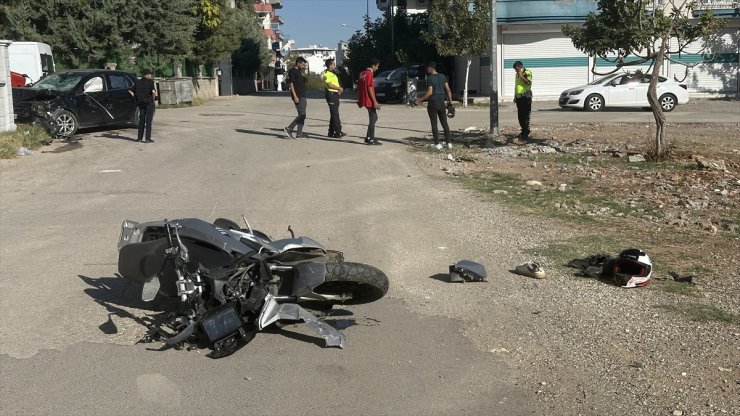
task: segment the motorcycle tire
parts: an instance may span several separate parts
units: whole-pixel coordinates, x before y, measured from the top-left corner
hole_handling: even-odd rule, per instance
[[[359,263],[345,262],[332,262],[326,264],[326,272],[325,282],[315,288],[314,292],[318,294],[337,295],[351,293],[352,299],[342,302],[335,302],[338,304],[343,304],[348,305],[369,303],[378,300],[384,296],[388,291],[389,283],[387,276],[380,270],[372,266]]]

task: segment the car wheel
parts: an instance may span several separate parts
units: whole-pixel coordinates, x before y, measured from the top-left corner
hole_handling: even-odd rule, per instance
[[[677,104],[677,100],[675,96],[671,94],[665,94],[660,97],[659,101],[662,108],[664,112],[670,112],[675,108]]]
[[[603,110],[604,106],[604,101],[603,97],[597,94],[592,94],[587,97],[583,108],[587,111],[599,111]]]
[[[58,109],[52,114],[52,119],[56,125],[57,132],[60,136],[69,137],[73,136],[76,132],[79,126],[76,118],[74,114],[69,111],[62,109]]]
[[[131,124],[135,127],[137,127],[139,123],[140,114],[140,110],[138,106],[135,109],[135,110],[132,117]]]

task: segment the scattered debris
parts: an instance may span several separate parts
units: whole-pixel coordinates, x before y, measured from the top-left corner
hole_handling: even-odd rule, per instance
[[[23,146],[19,148],[16,153],[17,156],[27,156],[32,154],[32,151],[24,146]]]
[[[579,274],[586,277],[598,278],[609,277],[613,276],[614,263],[616,258],[607,254],[598,254],[589,256],[585,259],[575,259],[570,261],[566,266],[580,269]]]
[[[487,274],[485,268],[482,264],[469,260],[461,260],[454,264],[449,266],[449,281],[455,283],[468,282],[487,281]]]
[[[526,180],[526,185],[529,186],[542,186],[542,182],[535,180],[528,180],[527,182]]]
[[[682,283],[687,283],[692,284],[693,282],[693,275],[688,275],[682,276],[675,272],[672,271],[668,273],[673,277],[674,281]]]
[[[695,159],[697,166],[701,169],[723,171],[727,171],[727,167],[724,160],[710,160],[696,155]]]
[[[628,156],[628,160],[630,163],[645,162],[646,160],[644,156],[640,154],[635,154],[637,155],[630,155]]]
[[[513,272],[517,274],[534,278],[540,279],[544,279],[546,276],[544,269],[536,262],[526,262],[516,266]]]

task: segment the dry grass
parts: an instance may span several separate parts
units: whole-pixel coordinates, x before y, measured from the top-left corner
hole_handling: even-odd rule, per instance
[[[0,132],[0,158],[5,159],[15,158],[19,149],[22,147],[33,150],[38,148],[51,142],[51,138],[45,130],[36,126],[18,125],[16,130],[12,132]]]

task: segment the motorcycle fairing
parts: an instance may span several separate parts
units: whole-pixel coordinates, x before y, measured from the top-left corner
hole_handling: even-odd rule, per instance
[[[320,321],[312,314],[297,304],[288,303],[278,304],[275,300],[273,296],[268,294],[265,298],[265,302],[257,322],[259,330],[261,330],[273,323],[281,319],[290,320],[303,320],[314,331],[325,339],[327,347],[337,346],[344,349],[345,336],[339,331],[327,324],[326,322]]]
[[[326,274],[326,267],[325,263],[309,262],[303,262],[305,263],[300,263],[295,266],[296,276],[292,290],[292,294],[297,297],[321,299],[319,295],[314,294],[313,289],[325,282]]]
[[[233,238],[228,232],[200,219],[192,218],[187,218],[168,221],[158,221],[139,223],[129,220],[125,220],[122,225],[121,237],[119,241],[119,250],[127,244],[135,243],[148,240],[148,234],[153,234],[158,235],[163,233],[167,222],[177,226],[177,232],[181,238],[190,239],[203,242],[211,245],[218,249],[228,253],[233,253],[244,254],[253,250],[250,247],[237,239]]]
[[[161,239],[144,242],[127,244],[122,247],[119,252],[118,269],[120,274],[124,277],[133,281],[144,284],[145,283],[162,271],[166,258],[165,251],[168,246],[167,239]]]

